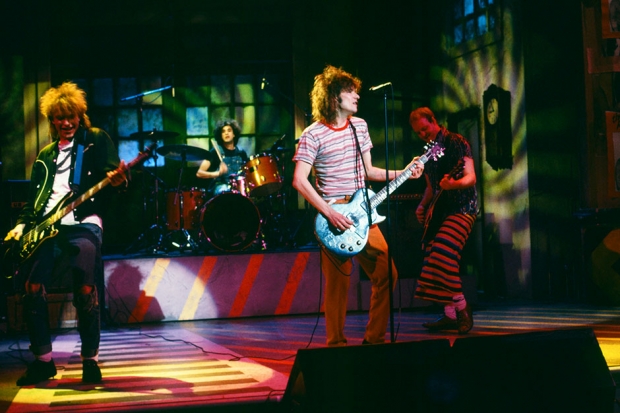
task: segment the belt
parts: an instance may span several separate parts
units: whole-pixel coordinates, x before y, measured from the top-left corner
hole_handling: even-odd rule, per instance
[[[335,204],[345,204],[349,202],[351,200],[352,196],[350,195],[346,195],[342,198],[329,200],[331,201],[328,202]]]

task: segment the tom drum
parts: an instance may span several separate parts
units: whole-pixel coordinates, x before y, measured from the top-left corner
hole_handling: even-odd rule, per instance
[[[253,155],[243,168],[247,187],[251,196],[258,196],[256,197],[266,196],[278,191],[282,185],[282,180],[280,175],[276,158],[268,153]]]

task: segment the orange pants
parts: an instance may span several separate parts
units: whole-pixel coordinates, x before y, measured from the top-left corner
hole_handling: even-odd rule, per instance
[[[388,245],[381,231],[377,225],[370,226],[368,241],[364,249],[358,254],[352,258],[344,258],[336,256],[323,249],[321,251],[321,265],[325,278],[325,308],[327,346],[342,346],[348,344],[344,332],[350,276],[353,267],[352,259],[356,260],[372,282],[369,316],[364,339],[372,344],[385,342],[385,336],[390,313],[390,299],[388,265]],[[392,261],[392,278],[394,287],[397,279],[397,269]]]

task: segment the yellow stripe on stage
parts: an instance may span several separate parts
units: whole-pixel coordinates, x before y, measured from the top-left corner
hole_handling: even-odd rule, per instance
[[[156,260],[152,270],[145,282],[144,287],[140,292],[140,296],[138,298],[135,306],[130,317],[129,322],[140,322],[144,321],[144,318],[154,297],[159,284],[161,282],[170,262],[170,259],[162,258]]]
[[[181,320],[193,320],[199,305],[201,299],[204,294],[207,284],[209,278],[217,261],[217,257],[207,256],[204,259],[185,304],[183,309],[178,319]]]

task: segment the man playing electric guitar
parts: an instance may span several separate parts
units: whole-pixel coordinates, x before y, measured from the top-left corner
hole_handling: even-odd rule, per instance
[[[428,330],[457,330],[459,334],[466,334],[473,326],[473,317],[471,306],[465,301],[460,274],[460,263],[462,251],[472,229],[478,212],[475,169],[470,145],[463,136],[449,131],[438,124],[432,111],[428,108],[422,107],[410,112],[410,124],[415,133],[425,142],[433,141],[444,147],[444,155],[439,161],[428,164],[424,174],[428,186],[416,211],[417,218],[422,223],[426,223],[424,245],[424,261],[414,297],[439,303],[444,306],[444,313],[437,321],[423,324]],[[441,211],[429,211],[432,201],[437,199],[442,202]],[[459,162],[463,162],[462,173],[452,174]],[[426,222],[427,215],[432,212],[432,218]],[[435,197],[441,192],[440,198]]]
[[[300,138],[298,147],[293,159],[296,163],[292,185],[329,223],[337,231],[343,231],[354,225],[353,221],[332,207],[333,203],[347,203],[356,191],[365,188],[365,181],[386,181],[386,170],[373,166],[370,152],[372,145],[366,121],[353,116],[357,112],[361,80],[341,69],[328,65],[321,74],[317,75],[311,93],[312,111],[314,123],[304,130]],[[368,241],[360,253],[354,256],[371,280],[372,288],[368,322],[363,342],[372,344],[384,342],[390,310],[389,264],[395,279],[397,275],[393,262],[388,264],[387,244],[379,228],[374,224],[369,231]],[[344,329],[350,273],[352,269],[351,257],[342,257],[322,248],[321,253],[322,270],[326,280],[325,293],[326,340],[328,346],[343,346],[347,344]],[[411,178],[417,178],[422,174],[423,164],[417,161],[412,168]],[[390,180],[394,179],[400,172],[392,170],[387,172]],[[315,187],[308,179],[312,169],[316,177]]]
[[[73,304],[76,308],[81,345],[81,352],[83,372],[82,381],[86,383],[100,383],[102,376],[97,362],[100,337],[100,315],[97,285],[103,278],[103,263],[101,255],[102,229],[102,192],[98,195],[88,199],[75,209],[61,218],[56,234],[38,245],[19,270],[19,275],[24,277],[23,318],[26,322],[30,341],[30,348],[35,358],[23,376],[16,381],[18,386],[35,384],[54,377],[57,371],[52,356],[52,346],[46,297],[46,287],[50,284],[55,265],[61,259],[68,260],[74,287]],[[119,161],[118,153],[111,139],[105,131],[92,127],[87,112],[86,94],[73,83],[65,82],[58,87],[49,89],[42,97],[40,103],[41,112],[48,120],[52,142],[41,150],[33,164],[28,199],[17,221],[17,225],[6,235],[5,240],[19,240],[31,226],[39,222],[54,211],[57,205],[70,195],[83,193],[103,180],[117,186],[125,182],[125,163]]]

